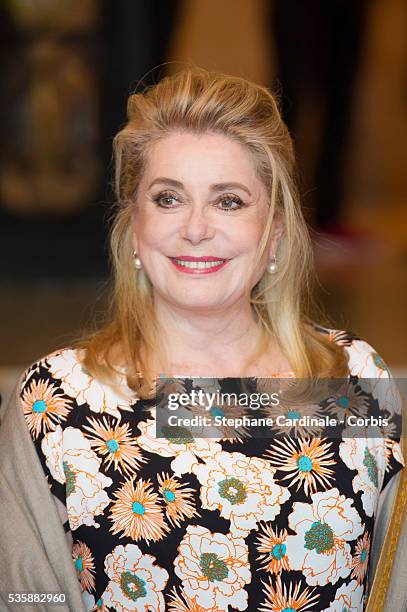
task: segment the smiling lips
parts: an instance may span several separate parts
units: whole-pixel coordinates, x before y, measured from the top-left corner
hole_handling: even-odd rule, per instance
[[[209,256],[194,257],[192,256],[180,256],[178,257],[170,257],[171,261],[176,268],[184,273],[198,275],[213,273],[225,266],[228,261],[227,259],[222,259],[217,257]]]

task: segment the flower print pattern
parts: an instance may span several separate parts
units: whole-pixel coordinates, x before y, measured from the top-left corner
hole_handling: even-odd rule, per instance
[[[266,450],[266,454],[270,459],[272,466],[284,472],[288,472],[288,475],[281,478],[281,482],[289,480],[289,486],[291,487],[297,484],[297,492],[302,485],[306,495],[310,492],[313,493],[320,489],[326,489],[331,487],[334,476],[334,470],[329,467],[335,465],[335,461],[333,458],[333,451],[329,452],[331,443],[324,441],[319,438],[315,438],[310,441],[300,439],[294,441],[286,437],[283,441],[276,439],[270,448]]]
[[[363,595],[363,588],[358,585],[356,581],[353,581],[348,584],[344,584],[338,589],[334,600],[329,607],[322,612],[362,612],[364,608],[362,603]]]
[[[182,521],[196,516],[200,516],[195,507],[193,497],[194,489],[180,483],[179,479],[175,476],[171,477],[167,474],[158,474],[157,478],[159,485],[159,491],[165,504],[165,509],[167,518],[171,524],[179,527]]]
[[[82,591],[82,597],[86,612],[109,612],[103,602],[101,596],[95,603],[95,596],[90,593],[86,591]]]
[[[275,574],[281,573],[281,570],[289,570],[290,568],[286,551],[285,541],[288,533],[286,529],[283,530],[279,533],[273,529],[272,525],[268,524],[261,524],[260,526],[256,544],[257,551],[262,554],[258,554],[259,566],[269,572]]]
[[[281,577],[278,575],[275,588],[271,581],[268,583],[262,583],[266,586],[263,590],[266,594],[266,600],[260,608],[260,612],[290,612],[294,610],[296,612],[302,612],[316,610],[314,606],[318,603],[319,596],[315,593],[316,589],[311,589],[308,587],[301,587],[301,583],[292,584],[288,587],[282,584]]]
[[[111,530],[113,534],[121,532],[136,541],[142,539],[148,541],[156,541],[161,539],[169,529],[165,521],[162,507],[158,500],[158,494],[152,490],[152,485],[150,481],[144,482],[141,478],[134,488],[134,478],[129,481],[125,482],[114,494],[117,500],[112,505],[110,509],[110,518],[113,524]]]
[[[47,467],[53,479],[60,483],[65,483],[65,471],[64,471],[62,442],[63,438],[63,429],[59,424],[54,431],[45,434],[41,443],[41,448],[44,455]]]
[[[311,504],[299,502],[294,502],[293,511],[288,518],[289,527],[298,535],[286,537],[286,549],[291,569],[302,570],[308,584],[313,585],[323,585],[329,582],[333,584],[341,578],[347,577],[351,570],[351,550],[348,542],[357,538],[363,531],[360,516],[354,507],[352,500],[348,499],[335,488],[327,491],[313,494]]]
[[[72,549],[72,555],[75,567],[82,590],[93,590],[95,585],[94,575],[95,571],[94,562],[90,549],[85,543],[79,541],[74,543]]]
[[[347,353],[351,372],[345,381],[327,381],[320,404],[288,401],[284,393],[281,405],[264,407],[262,416],[286,415],[293,427],[275,425],[267,439],[224,429],[193,436],[187,429],[156,436],[156,409],[165,403],[165,392],[184,393],[193,387],[208,392],[231,391],[230,379],[176,379],[158,392],[157,402],[142,400],[129,390],[123,370],[114,389],[93,379],[82,367],[80,351],[65,349],[51,354],[28,368],[22,378],[21,401],[26,423],[66,533],[86,610],[93,612],[132,611],[207,612],[234,612],[241,610],[284,612],[363,611],[368,594],[370,551],[380,493],[405,464],[400,443],[401,405],[390,406],[391,397],[398,395],[386,365],[368,344],[347,332],[318,328]],[[390,418],[389,427],[364,429],[358,438],[343,429],[340,439],[322,437],[323,427],[302,425],[300,418],[345,413],[345,396],[367,414],[375,410]],[[275,392],[279,377],[271,375],[272,380],[242,379],[241,389],[261,391],[262,383]],[[234,415],[246,413],[247,407],[237,406],[232,409]],[[363,383],[368,379],[374,383],[371,395]],[[297,383],[286,374],[289,389]],[[328,412],[326,398],[332,398]]]
[[[200,491],[202,507],[212,510],[219,510],[221,516],[230,520],[230,532],[235,536],[245,537],[255,528],[260,520],[273,520],[279,512],[281,506],[290,496],[288,489],[279,485],[274,482],[274,470],[264,459],[249,457],[237,452],[230,453],[221,451],[217,453],[211,458],[207,457],[205,463],[194,466],[193,471],[196,475],[201,485]]]
[[[297,404],[291,403],[282,404],[275,406],[271,405],[264,408],[265,416],[273,419],[272,429],[279,435],[283,433],[295,437],[293,438],[310,436],[318,436],[321,432],[323,428],[317,423],[317,419],[324,417],[324,412],[320,405],[314,404]],[[309,417],[315,420],[311,424],[303,425],[302,417]],[[284,424],[280,424],[278,417],[283,417]]]
[[[251,581],[251,574],[248,559],[248,548],[244,540],[228,534],[214,533],[203,527],[189,525],[178,549],[179,553],[174,562],[175,572],[182,582],[185,594],[205,609],[210,610],[215,606],[221,610],[227,612],[229,605],[241,610],[247,610],[247,591],[242,587]]]
[[[168,612],[207,612],[207,608],[203,607],[196,602],[196,597],[195,599],[189,598],[181,588],[181,594],[178,594],[177,590],[174,587],[169,598],[169,603]],[[215,608],[211,608],[211,612],[221,612],[217,607]]]
[[[63,467],[65,476],[66,490],[66,503],[71,529],[77,529],[81,524],[92,525],[98,529],[99,525],[95,520],[95,516],[103,514],[105,508],[110,502],[109,496],[104,489],[112,484],[112,479],[99,471],[101,461],[90,447],[90,443],[79,429],[68,426],[64,431]]]
[[[328,398],[327,403],[327,411],[338,419],[345,419],[350,415],[355,415],[359,417],[366,417],[369,405],[368,400],[362,389],[359,386],[352,382],[347,381],[342,384],[341,388],[337,390],[335,394]]]
[[[139,547],[133,544],[129,544],[125,546],[119,545],[105,558],[105,571],[110,580],[103,594],[103,602],[107,607],[111,607],[119,612],[127,612],[131,611],[144,612],[149,609],[159,612],[164,612],[165,604],[162,592],[169,578],[168,572],[157,564],[155,558],[151,555],[143,554]]]
[[[139,469],[140,463],[147,461],[143,457],[135,439],[130,433],[130,424],[126,424],[113,426],[107,418],[103,417],[101,422],[94,418],[88,418],[89,425],[83,427],[89,433],[85,436],[90,440],[91,447],[95,449],[98,454],[103,456],[107,469],[113,462],[114,468],[124,475],[129,476]]]
[[[54,430],[59,422],[66,419],[71,407],[71,400],[65,399],[55,385],[44,380],[37,381],[33,380],[27,389],[24,389],[22,395],[22,402],[25,418],[30,432],[34,438],[37,438],[43,433],[50,430]]]
[[[355,493],[362,491],[361,498],[364,510],[368,516],[372,516],[376,507],[377,495],[377,491],[381,489],[381,485],[383,481],[386,462],[386,446],[384,438],[365,438],[353,437],[349,428],[344,431],[344,438],[339,447],[339,454],[341,458],[350,470],[357,470],[357,475],[353,478],[352,483],[353,489]]]
[[[124,376],[118,381],[121,391],[120,395],[111,387],[98,381],[89,375],[81,364],[79,356],[75,350],[64,350],[53,354],[47,359],[49,370],[52,376],[61,380],[61,386],[65,393],[75,398],[76,402],[80,405],[86,403],[94,413],[108,413],[120,420],[121,416],[121,411],[132,411],[131,404],[136,400],[136,395],[126,386]]]
[[[211,455],[218,450],[221,450],[221,446],[215,439],[207,438],[194,438],[190,430],[186,428],[180,428],[178,437],[162,438],[156,437],[155,433],[156,425],[154,420],[149,420],[146,422],[141,422],[138,426],[142,434],[137,437],[137,442],[142,449],[162,456],[171,457],[175,457],[170,464],[172,471],[178,476],[191,472],[194,465],[198,463],[199,458],[204,458]]]
[[[362,584],[368,569],[369,556],[370,552],[370,545],[371,539],[369,533],[365,532],[362,538],[357,541],[354,554],[352,560],[352,570],[351,577],[356,579],[356,580],[359,585]]]

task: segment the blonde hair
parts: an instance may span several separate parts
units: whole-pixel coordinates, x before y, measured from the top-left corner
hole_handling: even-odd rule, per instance
[[[280,115],[276,99],[268,89],[242,78],[208,71],[197,67],[188,67],[162,80],[142,93],[130,95],[127,108],[128,122],[114,138],[115,182],[118,209],[111,232],[111,254],[114,272],[114,285],[109,319],[100,329],[79,343],[84,350],[83,366],[93,375],[107,382],[113,382],[116,371],[114,353],[118,347],[126,363],[128,384],[142,397],[148,397],[157,373],[153,371],[153,354],[166,366],[165,349],[154,313],[152,286],[143,271],[134,269],[131,223],[137,191],[152,143],[174,132],[217,133],[233,139],[247,148],[252,154],[257,171],[270,197],[269,212],[263,235],[258,248],[258,262],[265,250],[275,214],[280,215],[285,229],[278,248],[278,272],[272,275],[266,273],[253,288],[248,288],[248,297],[263,333],[261,342],[250,363],[260,355],[268,339],[273,338],[287,357],[296,376],[301,378],[316,377],[346,376],[348,372],[346,352],[313,325],[316,307],[312,300],[313,258],[309,232],[302,214],[294,181],[295,161],[291,137]]]

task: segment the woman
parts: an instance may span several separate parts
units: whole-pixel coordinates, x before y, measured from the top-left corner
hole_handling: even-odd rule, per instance
[[[382,518],[390,511],[404,463],[399,439],[345,438],[329,441],[315,435],[264,439],[155,437],[154,382],[164,376],[175,377],[173,390],[186,391],[189,376],[196,388],[207,389],[204,377],[218,390],[227,379],[344,378],[355,400],[357,378],[390,378],[386,365],[367,343],[348,333],[320,327],[310,309],[311,245],[293,182],[294,158],[291,140],[271,92],[246,80],[188,68],[129,98],[127,124],[114,139],[118,207],[111,238],[115,279],[111,317],[104,327],[73,348],[62,349],[36,362],[24,373],[17,390],[18,398],[4,416],[4,468],[5,522],[11,525],[3,534],[19,563],[2,562],[2,574],[7,588],[65,590],[71,609],[216,612],[239,610],[365,610],[370,590],[377,611],[378,581],[371,587],[378,556],[389,521]],[[400,408],[386,406],[387,415],[401,422]],[[23,562],[17,542],[28,542]],[[374,529],[380,511],[381,531]],[[382,570],[387,559],[380,556]]]

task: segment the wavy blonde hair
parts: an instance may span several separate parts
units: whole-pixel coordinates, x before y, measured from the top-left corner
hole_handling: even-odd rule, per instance
[[[262,331],[262,339],[249,364],[260,355],[271,337],[288,358],[297,377],[342,377],[348,374],[347,357],[345,351],[314,326],[315,315],[322,317],[312,299],[314,272],[312,248],[308,229],[300,208],[298,193],[294,182],[295,162],[292,140],[280,114],[276,98],[268,89],[243,78],[212,72],[193,66],[166,77],[143,92],[130,95],[127,108],[128,122],[114,138],[115,184],[118,208],[111,231],[111,255],[114,272],[114,281],[109,318],[101,328],[80,342],[78,346],[84,349],[83,365],[92,375],[107,382],[113,382],[117,371],[115,360],[118,349],[126,364],[128,385],[142,397],[148,397],[157,374],[153,369],[153,355],[161,361],[162,372],[169,372],[166,351],[154,312],[152,285],[144,273],[134,269],[132,238],[132,219],[138,188],[152,143],[174,132],[187,131],[199,134],[216,133],[233,139],[247,148],[252,154],[258,175],[266,188],[270,201],[268,216],[257,254],[259,262],[266,247],[275,215],[283,221],[284,231],[278,246],[278,272],[272,275],[265,274],[255,286],[248,289],[248,296]]]

